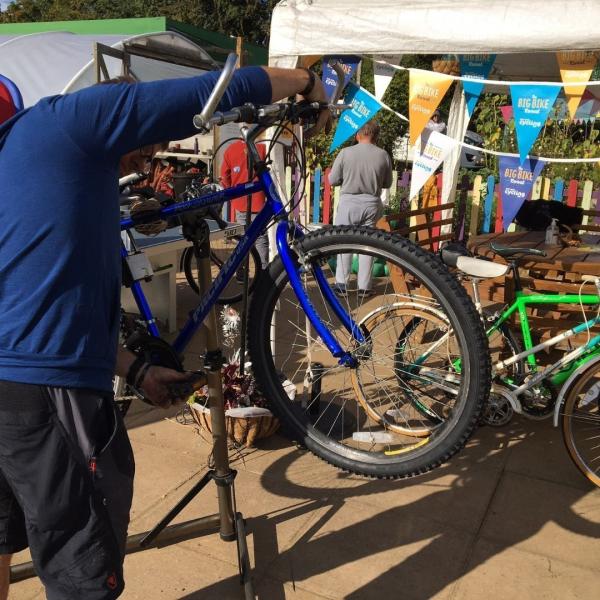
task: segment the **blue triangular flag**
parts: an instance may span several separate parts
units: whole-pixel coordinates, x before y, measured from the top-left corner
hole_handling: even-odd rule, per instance
[[[353,106],[349,109],[343,111],[340,117],[329,152],[330,154],[354,134],[380,110],[382,106],[373,95],[366,90],[351,82],[348,86],[344,99],[344,103]]]
[[[510,89],[514,114],[517,142],[521,163],[523,163],[547,118],[562,86],[526,85],[511,85]]]
[[[545,164],[543,161],[534,159],[527,159],[521,163],[519,158],[507,156],[500,156],[499,163],[499,173],[500,195],[502,202],[502,209],[503,229],[506,231],[518,212],[522,205],[528,198],[536,178],[538,177]]]
[[[470,118],[477,103],[479,97],[484,87],[484,84],[476,81],[478,79],[486,79],[496,58],[496,54],[482,54],[480,55],[463,55],[459,57],[461,76],[474,79],[475,81],[463,81],[463,88],[466,99],[468,114]]]

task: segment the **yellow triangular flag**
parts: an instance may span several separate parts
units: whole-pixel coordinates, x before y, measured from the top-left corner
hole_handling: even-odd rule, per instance
[[[433,72],[411,69],[409,80],[409,109],[410,131],[410,142],[413,146],[452,83],[453,79],[445,75]]]
[[[579,52],[557,52],[557,58],[563,83],[578,82],[583,82],[582,86],[568,86],[564,88],[569,111],[571,118],[575,118],[575,114],[579,105],[587,83],[590,79],[592,73],[596,63],[596,57],[594,52],[581,51]]]

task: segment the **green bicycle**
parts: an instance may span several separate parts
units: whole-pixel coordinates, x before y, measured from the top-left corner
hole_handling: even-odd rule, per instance
[[[600,277],[584,275],[579,294],[552,293],[547,295],[523,290],[517,260],[528,256],[545,254],[538,249],[491,246],[493,251],[509,262],[505,265],[471,257],[464,249],[449,246],[441,252],[442,260],[449,266],[457,269],[461,278],[471,280],[474,302],[484,322],[492,361],[492,388],[481,418],[484,423],[494,426],[505,425],[516,412],[532,419],[544,419],[554,414],[555,425],[561,418],[565,443],[576,465],[591,481],[600,486],[600,397],[600,335],[592,335],[592,328],[600,323]],[[450,398],[456,395],[461,371],[461,358],[455,351],[455,333],[435,301],[428,297],[412,294],[404,300],[399,294],[394,303],[380,308],[361,320],[361,326],[373,336],[386,336],[394,346],[394,371],[403,393],[394,412],[396,428],[425,439],[444,422],[444,415],[433,405],[411,393],[411,387],[428,382],[431,387],[442,391]],[[581,323],[540,343],[534,344],[527,312],[529,306],[580,305],[583,316]],[[482,308],[479,291],[480,281],[505,275],[510,271],[514,274],[514,297],[509,305],[491,315]],[[559,359],[544,367],[537,364],[536,355],[572,338],[579,334],[587,334],[587,340],[574,348],[566,350]],[[509,323],[514,314],[519,314],[520,332],[513,331]],[[588,319],[583,307],[593,308],[596,314]],[[595,293],[582,293],[585,285],[595,286]]]

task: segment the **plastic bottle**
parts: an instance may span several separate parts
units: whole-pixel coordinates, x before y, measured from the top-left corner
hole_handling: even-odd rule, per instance
[[[558,219],[553,218],[550,225],[546,230],[545,239],[545,245],[558,245],[559,238],[559,234]]]

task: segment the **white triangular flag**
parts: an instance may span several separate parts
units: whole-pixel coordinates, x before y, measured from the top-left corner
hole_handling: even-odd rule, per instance
[[[427,180],[436,170],[442,162],[455,147],[457,143],[455,140],[439,132],[425,129],[415,144],[415,151],[414,155],[409,198],[412,200],[419,192]]]
[[[401,55],[379,55],[373,57],[375,97],[379,100],[381,100],[391,81],[396,71],[391,65],[397,65],[400,63]],[[375,62],[377,61],[384,61],[382,62]]]

